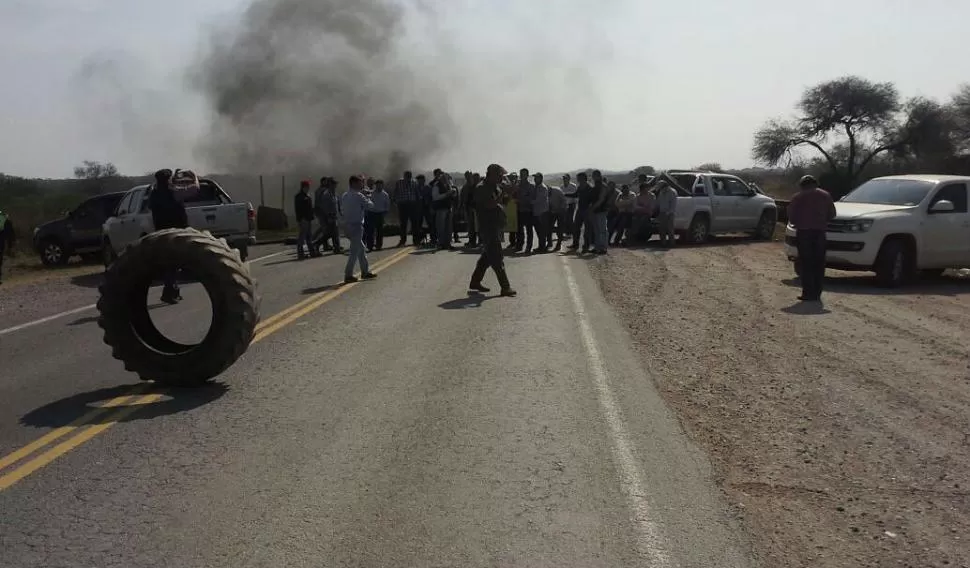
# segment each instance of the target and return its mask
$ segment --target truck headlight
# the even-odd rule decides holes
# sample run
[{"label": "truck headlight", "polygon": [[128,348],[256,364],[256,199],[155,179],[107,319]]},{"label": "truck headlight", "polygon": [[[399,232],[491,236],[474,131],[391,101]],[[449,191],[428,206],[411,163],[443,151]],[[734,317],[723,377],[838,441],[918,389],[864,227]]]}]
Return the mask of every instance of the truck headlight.
[{"label": "truck headlight", "polygon": [[846,228],[847,232],[854,233],[862,233],[866,232],[870,229],[874,222],[873,220],[869,219],[855,221],[847,225]]}]

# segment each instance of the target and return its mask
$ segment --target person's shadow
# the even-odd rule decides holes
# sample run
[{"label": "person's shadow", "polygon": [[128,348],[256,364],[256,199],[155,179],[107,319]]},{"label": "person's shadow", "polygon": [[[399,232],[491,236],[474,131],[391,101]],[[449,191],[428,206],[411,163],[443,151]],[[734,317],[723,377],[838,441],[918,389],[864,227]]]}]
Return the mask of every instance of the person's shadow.
[{"label": "person's shadow", "polygon": [[822,315],[832,313],[820,302],[800,302],[784,308],[780,311],[790,314],[795,315],[811,316],[809,315]]},{"label": "person's shadow", "polygon": [[457,310],[475,308],[481,307],[484,302],[496,296],[487,296],[483,294],[470,292],[467,297],[451,300],[438,305],[439,308],[447,310]]}]

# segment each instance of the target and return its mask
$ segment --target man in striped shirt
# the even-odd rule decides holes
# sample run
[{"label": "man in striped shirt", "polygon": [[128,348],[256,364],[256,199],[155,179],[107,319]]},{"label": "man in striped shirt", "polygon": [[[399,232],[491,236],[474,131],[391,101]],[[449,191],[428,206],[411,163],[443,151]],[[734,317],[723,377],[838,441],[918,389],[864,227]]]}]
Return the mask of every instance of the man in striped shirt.
[{"label": "man in striped shirt", "polygon": [[411,171],[405,171],[402,178],[396,182],[392,195],[392,199],[397,208],[400,230],[400,238],[397,247],[404,246],[408,233],[407,229],[410,222],[413,245],[418,245],[421,235],[422,207],[418,182],[414,179]]}]

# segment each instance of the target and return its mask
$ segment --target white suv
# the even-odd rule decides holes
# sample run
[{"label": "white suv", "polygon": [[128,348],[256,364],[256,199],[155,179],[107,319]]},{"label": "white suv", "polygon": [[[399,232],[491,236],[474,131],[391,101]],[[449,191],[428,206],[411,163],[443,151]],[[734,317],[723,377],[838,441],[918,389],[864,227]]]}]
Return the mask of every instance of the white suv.
[{"label": "white suv", "polygon": [[[836,203],[837,217],[827,225],[826,266],[837,269],[875,272],[878,284],[889,287],[899,286],[921,271],[925,274],[938,275],[946,269],[970,266],[970,214],[968,210],[968,192],[970,177],[939,175],[908,175],[876,178],[864,183]],[[800,273],[794,228],[789,224],[786,229],[785,252],[789,260],[794,261],[796,273]]]}]

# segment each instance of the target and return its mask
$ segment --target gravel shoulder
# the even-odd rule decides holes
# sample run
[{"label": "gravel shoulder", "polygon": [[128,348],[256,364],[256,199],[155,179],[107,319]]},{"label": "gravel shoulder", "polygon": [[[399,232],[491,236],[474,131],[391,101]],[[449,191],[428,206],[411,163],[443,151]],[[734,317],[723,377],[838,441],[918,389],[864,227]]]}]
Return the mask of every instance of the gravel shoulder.
[{"label": "gravel shoulder", "polygon": [[800,290],[778,244],[727,238],[706,246],[669,250],[618,250],[590,265],[610,305],[627,326],[646,369],[690,436],[709,452],[718,483],[731,503],[738,507],[757,552],[767,566],[843,567],[870,566],[970,566],[970,335],[970,279],[950,277],[895,291],[875,289],[869,276],[830,271],[824,311],[805,310],[794,301]]}]

